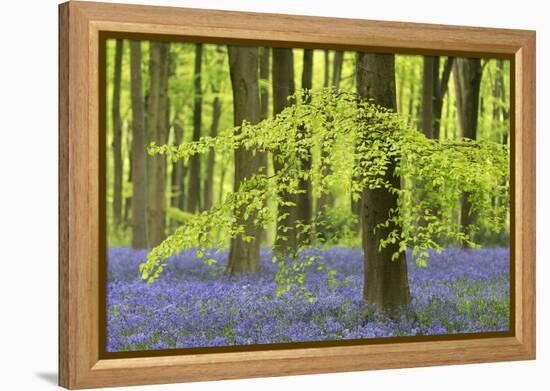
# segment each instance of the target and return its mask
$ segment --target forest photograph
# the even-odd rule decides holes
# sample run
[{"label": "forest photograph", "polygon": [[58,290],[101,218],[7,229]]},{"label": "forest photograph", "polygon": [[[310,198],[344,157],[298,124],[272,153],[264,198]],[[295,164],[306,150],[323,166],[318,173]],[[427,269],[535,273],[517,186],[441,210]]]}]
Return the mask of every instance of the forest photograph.
[{"label": "forest photograph", "polygon": [[511,65],[509,59],[406,54],[109,38],[105,40],[105,173],[105,209],[106,256],[105,351],[118,352],[392,338],[509,332],[512,324],[510,294],[510,237]]}]

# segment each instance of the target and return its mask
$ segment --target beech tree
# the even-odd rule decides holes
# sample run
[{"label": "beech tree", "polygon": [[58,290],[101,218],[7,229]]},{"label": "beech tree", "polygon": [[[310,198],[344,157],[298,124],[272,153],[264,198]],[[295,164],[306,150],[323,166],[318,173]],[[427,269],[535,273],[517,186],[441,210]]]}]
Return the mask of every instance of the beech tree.
[{"label": "beech tree", "polygon": [[[281,113],[287,107],[293,104],[293,101],[288,98],[293,96],[295,92],[294,71],[294,65],[292,49],[282,48],[272,48],[272,57],[273,115]],[[276,251],[283,253],[290,251],[294,251],[297,247],[297,241],[295,228],[296,224],[296,194],[290,194],[284,190],[283,184],[281,184],[281,200],[278,204],[278,215],[276,233],[277,231],[275,247]],[[273,165],[275,172],[279,172],[284,168],[283,156],[274,150],[273,157]]]},{"label": "beech tree", "polygon": [[[260,120],[260,99],[258,81],[258,49],[253,47],[229,46],[228,49],[230,72],[233,96],[234,123],[237,128],[244,123],[257,124]],[[228,261],[228,269],[231,274],[237,274],[258,272],[260,264],[260,242],[259,238],[260,228],[253,221],[253,215],[246,219],[242,213],[237,213],[238,217],[235,221],[241,236],[232,237]],[[235,168],[234,191],[238,192],[242,190],[244,182],[259,172],[262,161],[260,155],[243,147],[235,149]],[[242,210],[247,206],[238,204],[233,207]]]},{"label": "beech tree", "polygon": [[[400,177],[395,174],[396,160],[400,156],[391,156],[384,173],[384,180],[391,184],[391,188],[375,188],[365,187],[362,194],[361,204],[363,217],[362,222],[362,231],[365,269],[364,298],[366,302],[382,308],[392,308],[401,306],[409,303],[410,299],[406,258],[404,253],[399,251],[399,242],[392,243],[381,249],[379,243],[393,231],[397,237],[401,236],[401,225],[392,222],[383,228],[379,228],[397,207],[398,195],[390,190],[400,188]],[[365,100],[373,99],[376,104],[393,111],[397,109],[396,100],[395,63],[394,54],[373,54],[359,53],[357,60],[357,81],[358,95]],[[397,252],[398,256],[394,259],[391,257]]]}]

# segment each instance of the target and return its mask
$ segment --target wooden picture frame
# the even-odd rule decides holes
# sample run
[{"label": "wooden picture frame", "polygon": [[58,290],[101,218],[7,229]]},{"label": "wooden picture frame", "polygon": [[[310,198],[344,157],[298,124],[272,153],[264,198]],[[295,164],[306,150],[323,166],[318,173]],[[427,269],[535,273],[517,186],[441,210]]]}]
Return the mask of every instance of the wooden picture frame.
[{"label": "wooden picture frame", "polygon": [[[69,389],[304,374],[531,359],[535,358],[535,33],[531,31],[282,15],[70,1],[59,6],[59,384]],[[510,59],[512,67],[512,99],[511,124],[513,140],[512,159],[512,204],[511,253],[514,261],[511,276],[512,331],[506,336],[474,338],[444,338],[427,341],[410,340],[379,342],[372,344],[206,353],[164,356],[105,358],[100,354],[100,285],[99,261],[102,248],[100,191],[102,166],[100,123],[100,37],[103,32],[117,32],[133,38],[152,33],[171,40],[199,40],[207,42],[261,43],[276,46],[349,49],[422,54],[449,54],[467,56],[491,55]]]}]

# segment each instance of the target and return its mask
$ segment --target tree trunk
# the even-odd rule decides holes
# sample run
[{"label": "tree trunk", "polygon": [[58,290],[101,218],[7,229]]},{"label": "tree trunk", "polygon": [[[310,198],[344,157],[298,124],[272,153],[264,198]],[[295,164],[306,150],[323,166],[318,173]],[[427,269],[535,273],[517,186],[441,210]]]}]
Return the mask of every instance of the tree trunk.
[{"label": "tree trunk", "polygon": [[[239,127],[245,120],[252,124],[258,123],[260,119],[260,99],[258,81],[258,49],[254,47],[236,46],[228,46],[230,72],[233,94],[234,116],[234,125]],[[228,270],[231,274],[256,273],[260,267],[260,249],[259,230],[254,223],[254,215],[245,220],[239,212],[238,224],[244,225],[244,233],[255,238],[251,241],[246,241],[239,237],[232,239],[229,255]],[[238,190],[242,181],[251,177],[258,172],[261,162],[260,156],[252,151],[240,148],[235,151],[235,168],[234,191]]]},{"label": "tree trunk", "polygon": [[[294,79],[294,69],[292,49],[282,48],[273,48],[272,72],[273,94],[273,115],[276,115],[292,104],[288,97],[294,94],[295,90]],[[297,247],[296,228],[296,207],[291,205],[278,204],[278,211],[277,234],[275,244],[275,251],[281,253],[289,251],[294,251]],[[273,157],[273,165],[276,172],[280,171],[284,165],[284,162],[280,161],[279,154],[274,150]],[[296,204],[296,196],[282,191],[279,195],[283,201]]]},{"label": "tree trunk", "polygon": [[[150,82],[147,123],[149,141],[154,141],[158,145],[167,144],[169,132],[167,122],[168,98],[167,94],[169,71],[169,44],[162,42],[150,42]],[[164,239],[165,231],[166,209],[165,193],[166,189],[166,162],[163,156],[153,156],[149,158],[148,171],[149,190],[148,195],[148,242],[151,247],[158,246]]]},{"label": "tree trunk", "polygon": [[[260,104],[261,108],[260,119],[263,120],[268,118],[269,114],[269,91],[268,84],[269,80],[270,60],[270,48],[264,47],[260,49],[260,53],[259,76],[261,81],[260,88]],[[265,159],[267,159],[267,154],[265,154]],[[265,163],[267,164],[267,160]]]},{"label": "tree trunk", "polygon": [[[435,91],[433,114],[433,138],[439,141],[440,137],[440,132],[442,115],[443,101],[448,89],[448,84],[450,76],[454,61],[454,57],[447,57],[446,61],[445,61],[441,79],[437,78],[437,87]],[[436,67],[439,68],[439,65]],[[439,72],[439,69],[436,70]]]},{"label": "tree trunk", "polygon": [[330,63],[329,54],[330,54],[329,50],[324,50],[324,76],[323,87],[326,88],[329,86],[330,74]]},{"label": "tree trunk", "polygon": [[[202,114],[202,87],[201,78],[202,58],[203,46],[199,42],[195,47],[194,81],[194,101],[193,124],[193,141],[198,141],[201,136]],[[201,156],[197,154],[190,158],[188,191],[187,198],[187,212],[194,213],[201,209],[200,202],[201,196],[200,173]]]},{"label": "tree trunk", "polygon": [[[333,87],[336,92],[338,92],[341,79],[343,62],[343,51],[335,51],[333,61],[333,65],[332,78],[330,86]],[[334,196],[329,192],[324,193],[323,192],[317,201],[317,214],[324,214],[328,208],[333,208],[335,203]],[[325,51],[325,64],[324,87],[329,87],[330,71],[329,51]],[[328,164],[320,175],[327,176],[332,173],[332,167]],[[321,156],[321,160],[323,161],[328,158],[325,151],[322,151]],[[331,118],[327,119],[330,123]],[[323,139],[323,143],[327,141]],[[355,206],[351,206],[352,210]]]},{"label": "tree trunk", "polygon": [[[310,180],[302,178],[299,184],[299,189],[301,193],[296,195],[296,221],[305,225],[311,224],[312,206],[312,189]],[[313,49],[304,49],[303,56],[303,69],[301,85],[304,90],[311,91],[313,84]],[[311,169],[311,151],[308,150],[299,157],[300,164],[303,171],[309,172]],[[298,239],[299,243],[309,244],[311,241],[311,232],[309,231],[302,235]],[[301,126],[300,133],[304,135],[304,138],[308,137],[305,127]],[[311,100],[309,95],[304,96],[304,103],[308,104]]]},{"label": "tree trunk", "polygon": [[433,139],[434,109],[435,92],[437,88],[439,73],[439,58],[432,56],[424,56],[423,61],[423,78],[422,101],[422,131],[427,138]]},{"label": "tree trunk", "polygon": [[[474,140],[477,138],[477,133],[480,91],[482,72],[481,60],[478,58],[462,58],[456,60],[455,67],[455,84],[457,92],[457,108],[462,136]],[[466,233],[475,222],[475,217],[471,210],[468,193],[464,193],[461,211],[461,225]]]},{"label": "tree trunk", "polygon": [[123,39],[116,39],[115,57],[113,83],[112,108],[113,141],[112,142],[114,166],[113,199],[113,217],[114,225],[118,227],[121,223],[122,211],[122,170],[123,166],[122,155],[122,119],[120,113],[120,99],[121,77],[123,46]]},{"label": "tree trunk", "polygon": [[424,56],[422,102],[422,119],[421,123],[423,132],[428,138],[432,139],[439,140],[440,136],[440,129],[442,113],[443,101],[448,88],[448,82],[454,61],[454,57],[447,57],[441,78],[439,78],[440,58],[432,56]]},{"label": "tree trunk", "polygon": [[[212,148],[208,153],[207,162],[207,168],[206,177],[204,181],[204,209],[209,210],[213,204],[213,194],[214,190],[213,186],[214,180],[215,152]],[[221,112],[221,101],[219,96],[220,90],[217,85],[213,84],[212,86],[212,90],[214,97],[212,104],[212,120],[210,132],[210,137],[214,138],[217,137]],[[221,46],[217,46],[216,51],[217,59],[216,63],[220,68],[223,66],[224,58],[224,53]]]},{"label": "tree trunk", "polygon": [[[260,113],[260,120],[266,120],[269,116],[269,85],[270,63],[270,55],[271,49],[267,47],[260,48],[260,59],[259,70],[260,86],[259,84],[260,92],[260,104],[261,108]],[[268,152],[255,152],[260,155],[261,165],[267,173],[268,165]],[[260,245],[267,242],[267,230],[262,228],[260,235]],[[267,199],[263,205],[268,206]]]},{"label": "tree trunk", "polygon": [[333,64],[332,85],[335,89],[337,93],[338,92],[340,87],[340,83],[342,75],[343,61],[344,52],[340,50],[336,50],[334,55]]},{"label": "tree trunk", "polygon": [[[390,244],[380,251],[378,247],[380,240],[386,237],[388,233],[394,229],[400,231],[401,227],[390,224],[388,228],[382,228],[375,231],[374,228],[387,220],[391,210],[397,207],[397,195],[393,194],[386,189],[373,189],[365,188],[362,195],[362,207],[364,215],[362,223],[365,271],[364,278],[364,298],[367,303],[386,311],[391,311],[410,302],[406,257],[404,253],[400,253],[396,260],[392,260],[392,255],[400,250],[398,243]],[[379,105],[394,110],[396,109],[395,70],[394,54],[374,54],[360,53],[357,62],[357,83],[359,96],[364,99],[373,99]],[[390,163],[385,178],[396,188],[400,187],[400,178],[394,175],[395,163]]]},{"label": "tree trunk", "polygon": [[[184,165],[181,159],[172,164],[172,189],[171,206],[183,210],[184,208],[184,186],[185,182],[184,171]],[[180,145],[183,141],[183,129],[178,122],[173,123],[174,141],[176,145]]]},{"label": "tree trunk", "polygon": [[132,208],[132,248],[148,248],[147,237],[147,168],[146,159],[147,155],[146,146],[147,148],[144,112],[144,103],[142,89],[142,66],[141,43],[138,41],[131,41],[130,45],[131,51],[131,91],[132,113],[132,127],[133,131],[132,140],[132,177],[133,185]]}]

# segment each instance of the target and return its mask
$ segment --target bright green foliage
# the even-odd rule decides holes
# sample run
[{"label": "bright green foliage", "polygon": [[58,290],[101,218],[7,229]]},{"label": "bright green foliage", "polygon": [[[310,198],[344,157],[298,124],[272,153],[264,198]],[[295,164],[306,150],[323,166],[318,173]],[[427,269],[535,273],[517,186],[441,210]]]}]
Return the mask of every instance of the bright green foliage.
[{"label": "bright green foliage", "polygon": [[[211,209],[192,216],[161,244],[152,250],[140,268],[142,278],[152,282],[159,276],[168,257],[184,249],[197,248],[197,256],[209,264],[208,251],[213,248],[222,249],[227,245],[227,237],[242,236],[244,240],[256,240],[252,237],[244,237],[244,227],[237,223],[240,217],[254,216],[255,225],[265,227],[277,219],[276,213],[265,205],[268,197],[282,203],[277,194],[298,194],[300,178],[311,180],[315,197],[337,187],[359,200],[364,188],[385,188],[398,194],[398,205],[385,222],[402,228],[400,234],[395,230],[377,245],[381,247],[398,242],[401,253],[411,247],[418,265],[425,265],[428,257],[427,249],[441,250],[443,243],[459,243],[475,247],[474,234],[481,229],[493,232],[506,230],[509,204],[509,161],[508,146],[490,141],[458,140],[431,140],[409,125],[406,118],[368,102],[360,102],[355,94],[324,89],[311,93],[311,101],[290,106],[274,118],[267,119],[254,126],[244,122],[238,129],[228,129],[215,138],[203,137],[197,142],[187,142],[180,145],[150,145],[149,153],[164,155],[172,161],[185,160],[196,154],[205,154],[212,148],[226,156],[239,147],[255,151],[278,151],[278,158],[284,167],[276,173],[261,172],[242,182],[239,191],[226,194],[225,199]],[[297,292],[310,300],[315,300],[302,289],[306,269],[310,267],[324,268],[321,260],[307,255],[307,248],[302,246],[293,253],[274,260],[280,265],[278,295],[297,287]],[[472,210],[476,215],[476,225],[464,230],[452,215],[464,192],[468,192]],[[310,224],[298,224],[298,235],[313,233],[319,243],[325,216],[315,216]],[[395,189],[384,176],[393,160],[396,164],[394,174],[401,177],[401,189]],[[313,162],[310,171],[300,168],[300,154],[312,150]],[[331,168],[330,175],[319,175],[327,167]],[[296,96],[294,102],[303,102],[302,96]],[[327,269],[327,276],[333,279],[333,272]],[[323,242],[330,243],[330,238],[323,237]],[[224,235],[212,234],[221,231]]]}]

